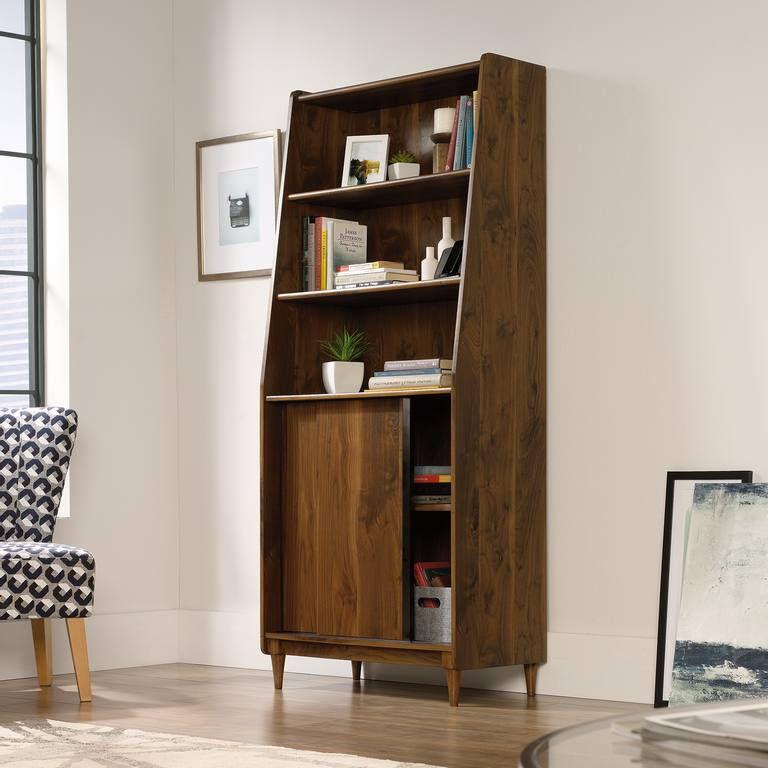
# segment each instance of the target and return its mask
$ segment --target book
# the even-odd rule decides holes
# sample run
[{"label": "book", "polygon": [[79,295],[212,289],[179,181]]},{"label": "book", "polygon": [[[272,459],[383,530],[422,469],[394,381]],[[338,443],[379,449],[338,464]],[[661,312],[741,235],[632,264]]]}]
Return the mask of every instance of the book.
[{"label": "book", "polygon": [[434,474],[451,474],[451,467],[443,465],[415,465],[413,469],[415,475]]},{"label": "book", "polygon": [[314,272],[315,276],[314,287],[316,291],[322,290],[322,273],[321,269],[322,261],[322,238],[324,217],[315,217],[314,246]]},{"label": "book", "polygon": [[362,280],[363,281],[335,286],[335,290],[347,290],[368,287],[375,287],[400,284],[408,281],[382,280],[376,280],[372,281]]},{"label": "book", "polygon": [[336,273],[347,272],[366,272],[379,269],[398,270],[404,270],[404,262],[382,261],[371,262],[351,264],[342,264],[336,267]]},{"label": "book", "polygon": [[309,288],[309,261],[308,244],[309,216],[303,216],[301,222],[302,220],[302,290],[307,291]]},{"label": "book", "polygon": [[478,92],[476,89],[472,94],[473,116],[473,122],[474,134],[478,133],[477,132],[478,121],[479,111],[479,103]]},{"label": "book", "polygon": [[416,368],[393,370],[378,371],[374,372],[374,377],[387,376],[412,375],[422,375],[433,374],[450,373],[450,370],[435,367],[431,368],[424,368],[422,369]]},{"label": "book", "polygon": [[447,494],[415,494],[411,496],[411,502],[416,505],[449,504],[451,501],[451,496]]},{"label": "book", "polygon": [[452,483],[452,476],[449,474],[415,474],[412,481],[417,484],[429,484],[448,483]]},{"label": "book", "polygon": [[367,226],[352,221],[329,219],[326,226],[327,240],[326,256],[327,266],[326,282],[328,290],[335,286],[335,274],[338,268],[344,266],[356,266],[365,263],[367,256]]},{"label": "book", "polygon": [[458,120],[457,133],[453,170],[459,170],[465,167],[466,139],[466,124],[467,96],[460,96],[459,116]]},{"label": "book", "polygon": [[471,168],[472,151],[474,138],[474,113],[472,96],[469,96],[467,101],[466,112],[466,147],[465,168]]},{"label": "book", "polygon": [[447,159],[444,167],[444,171],[449,171],[453,170],[456,146],[458,124],[458,120],[460,105],[460,98],[457,102],[454,115],[454,122],[451,134],[451,137],[449,145]]},{"label": "book", "polygon": [[307,239],[307,249],[308,269],[307,290],[314,290],[315,280],[315,216],[308,216]]},{"label": "book", "polygon": [[431,358],[429,359],[399,360],[391,361],[385,361],[384,367],[384,371],[401,371],[411,369],[438,368],[446,370],[451,370],[453,366],[453,359]]},{"label": "book", "polygon": [[335,279],[335,285],[340,286],[363,282],[375,283],[386,281],[413,282],[418,280],[418,275],[414,272],[410,273],[405,270],[378,270],[368,273],[362,274],[349,273],[341,275],[337,275]]},{"label": "book", "polygon": [[409,388],[418,387],[441,387],[450,386],[452,378],[451,374],[430,374],[426,375],[414,375],[383,377],[370,377],[368,384],[369,389]]}]

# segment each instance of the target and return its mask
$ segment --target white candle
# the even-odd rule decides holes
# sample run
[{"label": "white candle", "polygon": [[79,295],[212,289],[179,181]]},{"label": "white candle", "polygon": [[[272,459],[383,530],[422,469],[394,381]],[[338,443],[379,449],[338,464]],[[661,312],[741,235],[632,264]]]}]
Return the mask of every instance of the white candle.
[{"label": "white candle", "polygon": [[450,133],[452,132],[455,113],[455,108],[451,107],[447,107],[445,108],[439,108],[434,110],[434,133]]}]

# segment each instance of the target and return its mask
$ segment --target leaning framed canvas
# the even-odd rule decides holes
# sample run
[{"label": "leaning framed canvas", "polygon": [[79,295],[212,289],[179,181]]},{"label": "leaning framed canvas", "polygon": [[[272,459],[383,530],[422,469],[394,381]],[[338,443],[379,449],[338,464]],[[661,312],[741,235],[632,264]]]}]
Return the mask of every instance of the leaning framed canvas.
[{"label": "leaning framed canvas", "polygon": [[275,249],[275,226],[280,178],[280,134],[278,129],[196,142],[198,245],[198,276],[201,281],[271,275]]},{"label": "leaning framed canvas", "polygon": [[667,473],[662,555],[654,703],[656,707],[667,706],[670,694],[679,609],[683,578],[687,520],[693,504],[694,489],[697,483],[752,483],[753,471],[737,471],[672,471]]},{"label": "leaning framed canvas", "polygon": [[696,484],[690,516],[669,705],[687,705],[738,698],[768,698],[768,642],[765,629],[765,614],[768,603],[768,484]]}]

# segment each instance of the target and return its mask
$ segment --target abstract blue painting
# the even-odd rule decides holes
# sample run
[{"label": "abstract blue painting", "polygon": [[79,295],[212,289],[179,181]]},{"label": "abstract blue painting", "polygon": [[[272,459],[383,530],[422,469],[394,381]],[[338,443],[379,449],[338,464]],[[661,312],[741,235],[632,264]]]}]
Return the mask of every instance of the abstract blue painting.
[{"label": "abstract blue painting", "polygon": [[683,583],[669,705],[680,705],[747,697],[768,697],[768,484],[705,484],[696,484],[688,526]]}]

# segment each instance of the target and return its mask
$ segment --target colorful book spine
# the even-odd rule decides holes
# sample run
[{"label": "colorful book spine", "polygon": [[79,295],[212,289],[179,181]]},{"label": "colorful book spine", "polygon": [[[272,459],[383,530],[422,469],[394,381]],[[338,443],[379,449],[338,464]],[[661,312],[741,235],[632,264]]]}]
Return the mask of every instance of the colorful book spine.
[{"label": "colorful book spine", "polygon": [[315,276],[314,289],[317,291],[322,290],[322,237],[324,226],[324,217],[316,217],[315,222],[315,256],[314,260],[315,270]]},{"label": "colorful book spine", "polygon": [[466,147],[466,118],[467,96],[460,96],[459,114],[457,130],[457,136],[453,166],[453,170],[459,170],[464,167]]},{"label": "colorful book spine", "polygon": [[385,361],[384,368],[385,371],[402,371],[408,369],[439,368],[451,371],[453,362],[451,359],[430,358],[432,359],[399,360],[391,361]]},{"label": "colorful book spine", "polygon": [[307,238],[308,277],[307,286],[307,290],[314,291],[315,281],[315,216],[308,217]]},{"label": "colorful book spine", "polygon": [[381,377],[405,375],[425,375],[446,373],[445,369],[434,367],[432,368],[415,368],[395,370],[378,371],[374,372],[374,377]]},{"label": "colorful book spine", "polygon": [[476,89],[472,94],[473,118],[474,134],[477,134],[479,111],[479,95]]},{"label": "colorful book spine", "polygon": [[452,475],[414,475],[414,483],[422,484],[452,483]]},{"label": "colorful book spine", "polygon": [[380,261],[368,262],[360,264],[355,264],[341,265],[335,268],[337,273],[344,272],[365,272],[379,269],[396,270],[400,270],[404,269],[404,262]]},{"label": "colorful book spine", "polygon": [[415,475],[451,475],[451,466],[447,465],[416,465],[413,470]]},{"label": "colorful book spine", "polygon": [[445,171],[452,171],[455,156],[457,137],[459,113],[460,107],[460,99],[458,99],[455,110],[453,126],[448,150],[448,154],[444,168]]},{"label": "colorful book spine", "polygon": [[474,113],[472,96],[467,99],[466,114],[466,158],[465,167],[470,168],[471,166],[473,145],[474,141]]}]

